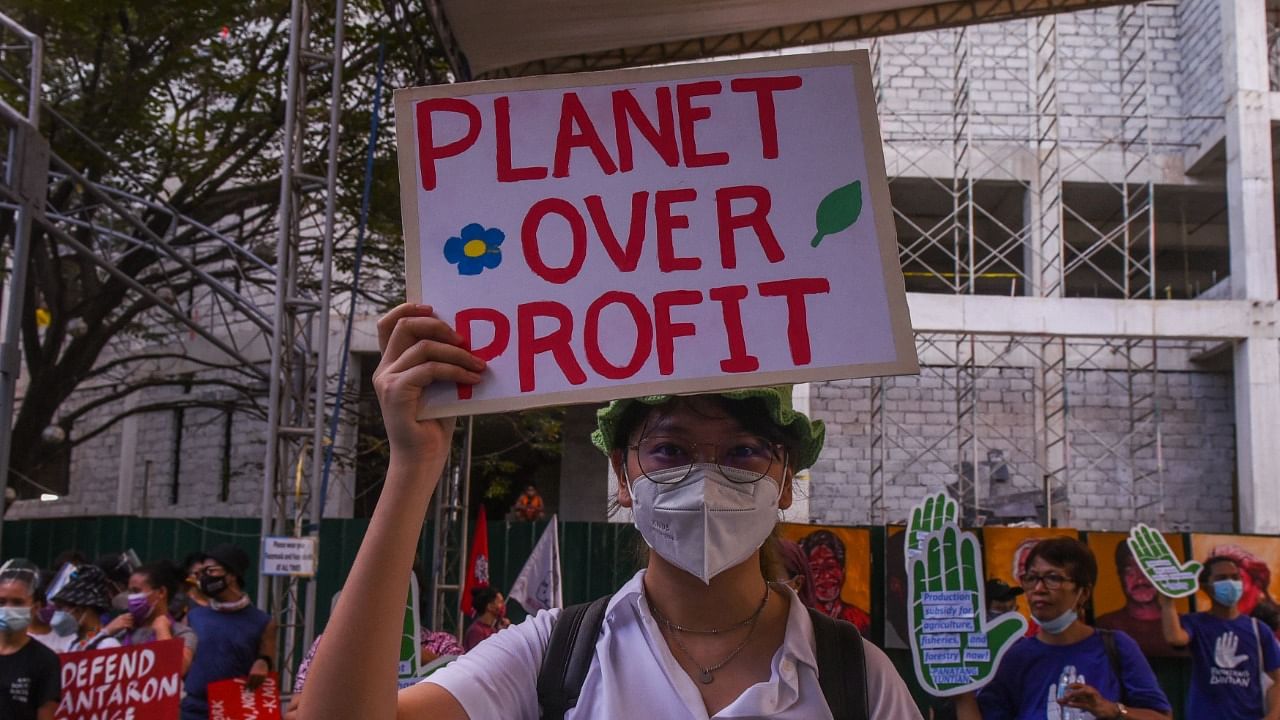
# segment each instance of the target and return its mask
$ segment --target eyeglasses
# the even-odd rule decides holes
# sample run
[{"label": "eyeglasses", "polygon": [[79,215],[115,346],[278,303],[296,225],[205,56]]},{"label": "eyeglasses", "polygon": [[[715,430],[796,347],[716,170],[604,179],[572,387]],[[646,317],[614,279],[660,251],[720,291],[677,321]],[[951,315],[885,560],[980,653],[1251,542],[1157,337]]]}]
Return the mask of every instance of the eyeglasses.
[{"label": "eyeglasses", "polygon": [[1043,582],[1046,588],[1050,590],[1057,590],[1066,582],[1074,582],[1074,580],[1059,574],[1054,573],[1050,573],[1043,575],[1027,572],[1020,577],[1019,581],[1024,590],[1032,590],[1038,583]]},{"label": "eyeglasses", "polygon": [[[772,442],[758,436],[746,435],[719,443],[697,443],[681,437],[653,435],[644,437],[637,444],[628,447],[635,452],[641,472],[647,479],[660,484],[676,484],[687,478],[693,464],[700,462],[702,458],[708,458],[722,470],[742,471],[737,474],[725,473],[730,481],[741,484],[753,483],[768,475],[772,468],[785,466],[785,447],[779,443]],[[688,469],[682,476],[671,477],[661,474],[681,466]]]}]

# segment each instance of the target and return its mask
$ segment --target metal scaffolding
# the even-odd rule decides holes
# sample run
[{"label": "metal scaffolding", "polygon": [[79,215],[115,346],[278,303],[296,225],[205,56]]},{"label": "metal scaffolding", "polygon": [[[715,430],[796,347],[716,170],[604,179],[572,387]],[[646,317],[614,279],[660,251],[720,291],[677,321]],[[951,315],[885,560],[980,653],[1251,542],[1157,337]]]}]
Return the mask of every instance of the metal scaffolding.
[{"label": "metal scaffolding", "polygon": [[460,605],[466,582],[468,551],[469,508],[473,418],[467,417],[464,423],[461,447],[452,455],[433,496],[433,549],[428,612],[431,618],[433,629],[455,633],[461,640],[465,626]]},{"label": "metal scaffolding", "polygon": [[[275,281],[274,268],[235,238],[230,224],[205,223],[186,216],[146,191],[146,183],[123,173],[115,173],[116,187],[92,181],[49,144],[48,137],[70,138],[114,171],[120,167],[110,154],[43,102],[40,93],[41,40],[11,19],[0,14],[0,46],[6,53],[22,53],[28,58],[29,72],[25,77],[5,77],[28,102],[21,111],[0,100],[0,122],[7,130],[4,181],[0,185],[0,213],[11,213],[15,219],[12,251],[6,256],[8,281],[3,288],[4,319],[0,392],[0,412],[12,418],[19,372],[22,317],[29,311],[26,276],[33,242],[53,244],[59,261],[92,267],[101,280],[119,283],[153,308],[144,314],[154,341],[153,352],[141,352],[131,338],[115,337],[104,352],[103,363],[114,368],[107,378],[127,384],[134,380],[154,381],[194,372],[210,373],[254,386],[264,383],[267,374],[255,357],[271,327],[270,318],[246,294]],[[146,284],[120,268],[126,256],[152,270]],[[7,423],[0,434],[0,467],[8,466],[12,426]],[[183,354],[196,358],[184,363],[171,359]],[[5,472],[0,486],[9,482]]]},{"label": "metal scaffolding", "polygon": [[[319,543],[321,489],[325,444],[329,327],[340,122],[345,2],[312,4],[303,0],[292,0],[276,255],[277,275],[272,328],[266,451],[261,516],[262,536],[314,537]],[[278,619],[283,640],[280,651],[283,688],[291,688],[292,671],[314,639],[316,608],[316,581],[259,575],[258,606]],[[319,245],[319,285],[302,284],[299,271],[306,250]],[[329,76],[329,90],[310,91],[312,77]]]},{"label": "metal scaffolding", "polygon": [[[0,211],[13,212],[16,220],[8,283],[4,288],[5,338],[0,355],[0,413],[12,415],[29,240],[34,229],[154,304],[157,317],[167,319],[168,339],[183,351],[212,357],[201,362],[203,370],[235,374],[268,388],[268,432],[261,515],[263,535],[318,536],[327,394],[326,388],[342,69],[344,2],[337,0],[328,18],[302,0],[292,2],[278,233],[274,265],[234,238],[235,217],[210,225],[188,218],[147,193],[140,180],[134,189],[107,186],[91,181],[51,149],[40,129],[40,39],[1,14],[5,52],[25,51],[29,57],[30,77],[6,79],[22,82],[29,103],[24,113],[0,101],[0,120],[8,130],[4,184],[0,184]],[[279,620],[282,636],[280,665],[286,689],[293,669],[313,638],[316,608],[315,582],[259,576],[258,604]],[[123,255],[141,250],[155,255],[159,278],[183,278],[165,285],[145,285],[119,269]],[[51,123],[86,145],[113,166],[111,155],[48,108]],[[318,283],[304,282],[300,274],[305,253],[318,256]],[[52,187],[63,187],[62,197],[90,197],[94,202],[63,207],[53,204]],[[109,350],[114,362],[137,349],[122,340]],[[329,88],[308,93],[308,76],[327,75]],[[0,466],[7,465],[10,432],[0,433]],[[197,261],[210,256],[221,258],[214,273]],[[190,372],[149,364],[146,373]],[[270,350],[269,369],[260,360],[264,347]],[[268,313],[263,297],[274,298],[273,313]],[[317,38],[316,25],[323,26],[328,36]]]},{"label": "metal scaffolding", "polygon": [[[909,286],[960,295],[1006,293],[1017,296],[1065,297],[1090,284],[1104,286],[1106,294],[1131,299],[1156,299],[1150,36],[1147,4],[1078,12],[1117,29],[1112,48],[1120,62],[1096,64],[1060,54],[1059,18],[1052,15],[1004,23],[1003,30],[1024,26],[1027,41],[1021,53],[1008,54],[1008,44],[981,42],[979,27],[939,31],[918,45],[873,39],[870,46],[878,99],[886,96],[883,56],[917,47],[929,52],[947,42],[950,66],[938,68],[937,55],[918,59],[928,86],[920,93],[950,99],[950,113],[915,111],[881,102],[888,146],[901,146],[891,180],[900,232],[900,255]],[[1038,492],[1045,522],[1070,522],[1070,476],[1080,469],[1112,462],[1130,491],[1129,515],[1153,523],[1162,520],[1163,471],[1160,449],[1158,343],[1155,337],[1116,338],[1073,349],[1065,336],[988,338],[969,334],[917,334],[924,374],[937,376],[952,395],[950,432],[919,442],[886,405],[894,388],[913,381],[876,380],[869,391],[871,522],[898,520],[886,517],[884,498],[897,473],[947,463],[953,474],[952,490],[972,520],[984,516],[984,485],[975,481],[990,443],[1021,444],[988,422],[980,397],[980,381],[1011,354],[1030,361],[1034,432],[1031,454],[1022,461],[1037,470],[1023,491]],[[1111,365],[1099,362],[1103,351],[1123,357],[1123,371],[1102,373],[1128,401],[1127,429],[1120,442],[1104,441],[1086,424],[1071,424],[1068,384],[1072,374]],[[1068,116],[1059,100],[1059,82],[1064,75],[1100,88],[1111,88],[1121,100],[1120,115]],[[976,83],[994,80],[1017,91],[1017,108],[980,107],[973,96]],[[950,199],[942,217],[926,217],[897,202],[922,190]],[[1092,194],[1074,200],[1063,186],[1067,172],[1092,174]],[[1063,119],[1089,127],[1091,143],[1063,137]],[[1020,223],[999,206],[1011,192],[1025,197]],[[1102,191],[1113,193],[1115,213],[1100,220],[1095,202]],[[1035,159],[1031,175],[1015,173],[1020,153]],[[1103,156],[1119,156],[1122,172],[1108,174]],[[1013,188],[1002,198],[979,186],[994,183]],[[1091,449],[1086,452],[1072,446],[1075,434]],[[950,177],[937,175],[944,158]]]}]

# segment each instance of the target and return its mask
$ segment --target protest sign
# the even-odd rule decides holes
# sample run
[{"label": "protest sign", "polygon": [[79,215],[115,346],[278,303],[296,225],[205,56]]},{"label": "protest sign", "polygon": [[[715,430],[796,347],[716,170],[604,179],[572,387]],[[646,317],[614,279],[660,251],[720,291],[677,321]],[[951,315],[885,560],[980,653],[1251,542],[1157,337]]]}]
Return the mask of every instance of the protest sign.
[{"label": "protest sign", "polygon": [[398,675],[402,683],[406,680],[414,681],[418,678],[421,670],[421,631],[419,586],[416,574],[411,570],[410,583],[404,611],[398,665]]},{"label": "protest sign", "polygon": [[121,718],[133,720],[170,720],[178,716],[182,692],[181,673],[183,642],[180,638],[118,648],[60,654],[62,695],[55,716],[56,720],[115,720]]},{"label": "protest sign", "polygon": [[1007,613],[987,620],[983,565],[978,541],[972,533],[961,531],[957,524],[958,503],[942,494],[926,498],[914,508],[906,533],[906,554],[908,588],[911,610],[910,642],[917,679],[926,691],[937,696],[950,696],[978,689],[991,680],[1004,653],[1026,632],[1026,620],[1016,613]]},{"label": "protest sign", "polygon": [[1138,567],[1158,592],[1172,598],[1181,598],[1194,595],[1198,588],[1198,575],[1202,564],[1195,561],[1182,562],[1175,555],[1166,538],[1159,532],[1141,523],[1131,529],[1127,543],[1137,563]]},{"label": "protest sign", "polygon": [[209,720],[280,720],[281,714],[278,678],[275,673],[270,673],[265,681],[254,690],[248,690],[246,678],[234,678],[211,683],[206,687],[209,707]]},{"label": "protest sign", "polygon": [[917,363],[904,293],[866,51],[856,51],[437,86],[397,91],[396,107],[408,301],[428,303],[489,366],[480,386],[429,387],[423,417],[490,412],[615,397],[917,372]]},{"label": "protest sign", "polygon": [[[1185,651],[1171,646],[1164,637],[1159,608],[1160,593],[1143,571],[1129,544],[1130,532],[1099,532],[1089,531],[1085,540],[1096,557],[1098,570],[1097,582],[1089,601],[1094,619],[1092,624],[1097,628],[1122,631],[1136,641],[1143,654],[1149,657],[1173,657],[1185,655]],[[1184,560],[1182,535],[1164,532],[1163,537],[1177,562],[1181,564]],[[1173,601],[1179,614],[1191,611],[1188,597]]]}]

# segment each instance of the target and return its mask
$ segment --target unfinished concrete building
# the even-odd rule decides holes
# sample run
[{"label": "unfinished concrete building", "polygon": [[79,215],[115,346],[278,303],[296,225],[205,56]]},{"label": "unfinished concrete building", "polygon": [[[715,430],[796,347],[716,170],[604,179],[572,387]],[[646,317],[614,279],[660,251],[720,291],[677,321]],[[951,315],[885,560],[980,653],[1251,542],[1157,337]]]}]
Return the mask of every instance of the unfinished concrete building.
[{"label": "unfinished concrete building", "polygon": [[[926,494],[947,488],[964,502],[970,523],[1026,521],[1119,530],[1140,519],[1174,530],[1280,532],[1280,510],[1275,504],[1280,448],[1268,435],[1280,424],[1280,329],[1277,324],[1274,128],[1280,121],[1280,6],[1260,0],[1185,0],[1126,5],[886,36],[852,43],[871,51],[902,260],[923,372],[917,377],[821,383],[797,389],[798,399],[829,426],[829,442],[793,518],[825,523],[872,524],[902,521],[910,505]],[[155,516],[260,516],[263,505],[263,461],[268,433],[259,425],[212,408],[190,411],[181,424],[173,413],[139,414],[73,451],[58,501],[18,500],[8,519],[112,513]],[[603,460],[584,441],[591,408],[570,411],[559,505],[563,520],[604,520],[607,490]],[[377,483],[347,464],[331,483],[325,514],[344,517],[360,511],[355,497]],[[350,393],[375,362],[371,307],[356,329]],[[335,369],[342,323],[334,322],[328,353]],[[353,421],[338,436],[348,455],[355,436]]]}]

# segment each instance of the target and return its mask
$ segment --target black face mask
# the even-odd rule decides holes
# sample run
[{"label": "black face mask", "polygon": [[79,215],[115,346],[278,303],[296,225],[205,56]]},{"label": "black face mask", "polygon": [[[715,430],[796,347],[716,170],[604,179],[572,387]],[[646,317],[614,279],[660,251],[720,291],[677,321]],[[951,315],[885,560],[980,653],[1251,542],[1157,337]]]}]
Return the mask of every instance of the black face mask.
[{"label": "black face mask", "polygon": [[207,596],[212,598],[215,597],[227,588],[227,580],[225,576],[218,576],[202,575],[199,579],[199,585],[202,592]]}]

